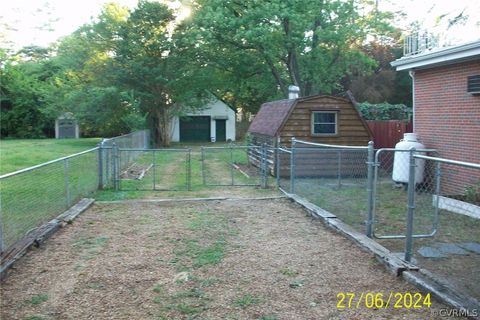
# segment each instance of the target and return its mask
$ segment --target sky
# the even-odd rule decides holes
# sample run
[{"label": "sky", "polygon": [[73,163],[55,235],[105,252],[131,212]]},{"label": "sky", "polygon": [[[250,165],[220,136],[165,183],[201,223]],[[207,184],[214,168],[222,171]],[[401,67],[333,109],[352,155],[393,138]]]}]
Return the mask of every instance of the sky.
[{"label": "sky", "polygon": [[[86,23],[99,14],[103,5],[113,0],[24,0],[4,1],[0,6],[0,41],[9,43],[10,47],[17,49],[27,45],[33,45],[46,46],[60,38],[73,32],[80,26]],[[458,44],[480,39],[480,1],[474,0],[378,0],[379,9],[394,11],[401,10],[406,13],[406,17],[396,20],[402,28],[414,21],[418,21],[426,28],[434,33],[441,34],[447,44]],[[447,29],[448,21],[462,12],[470,17],[466,24]],[[134,8],[138,0],[116,0],[115,2]],[[438,23],[435,18],[443,14],[448,15]]]}]

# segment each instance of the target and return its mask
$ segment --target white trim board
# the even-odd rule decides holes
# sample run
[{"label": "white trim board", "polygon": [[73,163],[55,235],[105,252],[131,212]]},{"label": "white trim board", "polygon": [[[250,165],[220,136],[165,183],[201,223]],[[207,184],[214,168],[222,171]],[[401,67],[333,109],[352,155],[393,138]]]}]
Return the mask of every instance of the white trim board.
[{"label": "white trim board", "polygon": [[[452,212],[468,216],[476,219],[480,219],[480,206],[478,206],[462,201],[442,196],[440,196],[438,205],[439,209],[443,209]],[[436,205],[437,196],[435,194],[433,197],[433,205]]]}]

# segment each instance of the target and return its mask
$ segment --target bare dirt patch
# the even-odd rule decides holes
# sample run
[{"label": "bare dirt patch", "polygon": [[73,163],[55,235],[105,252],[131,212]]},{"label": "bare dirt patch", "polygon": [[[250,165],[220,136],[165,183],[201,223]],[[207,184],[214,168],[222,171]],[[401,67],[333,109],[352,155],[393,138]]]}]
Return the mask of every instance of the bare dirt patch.
[{"label": "bare dirt patch", "polygon": [[306,216],[304,211],[286,200],[229,201],[114,205],[96,205],[84,214],[72,225],[59,231],[42,247],[31,252],[11,270],[1,289],[1,319],[263,319],[436,319],[432,312],[444,306],[432,299],[432,307],[414,310],[396,309],[369,309],[365,307],[337,310],[337,294],[341,292],[363,293],[418,292],[415,288],[390,274],[369,254],[362,251],[346,239],[323,227],[321,223]]},{"label": "bare dirt patch", "polygon": [[150,169],[153,165],[140,164],[134,163],[128,167],[125,171],[121,173],[120,177],[121,179],[132,180],[141,180]]}]

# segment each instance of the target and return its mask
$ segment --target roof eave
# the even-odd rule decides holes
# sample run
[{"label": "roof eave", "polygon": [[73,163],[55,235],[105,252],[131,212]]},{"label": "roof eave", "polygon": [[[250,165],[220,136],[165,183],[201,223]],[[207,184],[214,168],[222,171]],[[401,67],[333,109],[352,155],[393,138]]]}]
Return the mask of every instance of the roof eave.
[{"label": "roof eave", "polygon": [[474,60],[480,58],[480,41],[474,42],[459,46],[447,48],[442,50],[435,51],[407,57],[403,57],[392,62],[391,65],[396,68],[397,71],[428,68],[445,65],[466,61]]},{"label": "roof eave", "polygon": [[279,126],[275,132],[273,137],[278,137],[288,119],[295,108],[299,101],[299,98],[295,99],[294,100],[290,106],[288,112],[282,121],[281,125]]}]

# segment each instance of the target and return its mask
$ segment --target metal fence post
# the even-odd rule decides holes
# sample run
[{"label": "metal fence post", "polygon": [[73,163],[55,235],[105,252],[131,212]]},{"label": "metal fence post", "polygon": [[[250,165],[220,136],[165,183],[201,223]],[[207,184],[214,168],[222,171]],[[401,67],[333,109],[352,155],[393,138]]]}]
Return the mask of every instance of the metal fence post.
[{"label": "metal fence post", "polygon": [[0,198],[0,253],[3,253],[5,249],[4,234],[3,229],[4,231],[3,220],[2,207],[1,196]]},{"label": "metal fence post", "polygon": [[341,150],[338,150],[337,161],[337,188],[340,189],[341,185]]},{"label": "metal fence post", "polygon": [[108,188],[109,187],[111,183],[111,178],[110,180],[111,174],[111,159],[110,161],[111,155],[111,148],[106,148],[104,152],[105,158],[105,184]]},{"label": "metal fence post", "polygon": [[292,195],[295,191],[295,139],[296,138],[292,137],[291,142],[291,156],[290,175],[290,193],[292,193]]},{"label": "metal fence post", "polygon": [[276,183],[278,189],[280,186],[280,146],[281,140],[280,135],[278,138],[277,136],[276,150],[276,159],[275,163],[276,175]]},{"label": "metal fence post", "polygon": [[414,155],[415,148],[411,147],[409,155],[410,159],[409,164],[409,171],[408,194],[408,202],[407,221],[405,249],[405,261],[410,262],[412,258],[413,240],[413,226],[415,210],[415,190],[416,186],[415,179],[415,175],[416,165]]},{"label": "metal fence post", "polygon": [[118,179],[118,149],[116,144],[115,141],[112,145],[112,154],[111,158],[112,162],[112,173],[114,190],[117,191],[119,190]]},{"label": "metal fence post", "polygon": [[190,191],[191,191],[191,149],[188,149],[187,158],[187,190]]},{"label": "metal fence post", "polygon": [[201,148],[201,161],[202,177],[202,181],[203,185],[206,185],[205,165],[205,151],[203,145]]},{"label": "metal fence post", "polygon": [[71,200],[69,184],[69,166],[68,159],[67,157],[64,161],[64,175],[65,181],[66,201],[67,207],[68,209],[71,205]]},{"label": "metal fence post", "polygon": [[152,155],[152,164],[153,182],[153,190],[157,189],[156,188],[156,154],[155,150],[153,150]]},{"label": "metal fence post", "polygon": [[441,169],[441,162],[436,162],[435,179],[436,177],[435,186],[435,194],[436,196],[434,212],[434,230],[437,229],[439,221],[439,204],[441,193],[441,174],[442,176]]},{"label": "metal fence post", "polygon": [[267,187],[267,147],[266,143],[263,143],[262,148],[262,188],[266,189]]},{"label": "metal fence post", "polygon": [[263,147],[264,149],[263,142],[260,146],[259,150],[257,150],[257,154],[259,154],[259,163],[260,183],[260,187],[263,188],[264,186],[264,152]]},{"label": "metal fence post", "polygon": [[144,149],[148,149],[149,147],[149,132],[148,130],[144,130]]},{"label": "metal fence post", "polygon": [[231,184],[233,187],[234,183],[234,170],[233,153],[233,148],[231,143],[230,145],[230,162],[231,178]]},{"label": "metal fence post", "polygon": [[368,144],[367,157],[367,198],[368,196],[367,203],[367,212],[366,231],[366,235],[372,239],[373,233],[373,220],[374,214],[373,210],[374,206],[374,173],[375,163],[374,156],[375,158],[374,149],[374,142],[370,140]]},{"label": "metal fence post", "polygon": [[104,172],[103,165],[103,153],[104,139],[102,139],[102,140],[98,145],[98,188],[99,190],[103,189],[104,185],[104,177],[103,170]]}]

